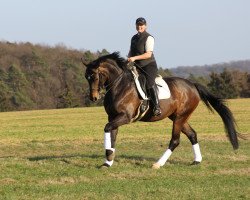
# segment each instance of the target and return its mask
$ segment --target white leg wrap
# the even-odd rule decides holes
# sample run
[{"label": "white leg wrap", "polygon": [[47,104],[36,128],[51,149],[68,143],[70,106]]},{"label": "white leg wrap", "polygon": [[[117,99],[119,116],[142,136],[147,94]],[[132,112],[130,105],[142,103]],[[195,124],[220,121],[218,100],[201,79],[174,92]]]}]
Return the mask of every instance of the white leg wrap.
[{"label": "white leg wrap", "polygon": [[[113,150],[111,151],[115,152],[115,149],[111,147],[111,134],[110,132],[106,132],[105,134],[104,132],[104,146],[105,150]],[[109,161],[106,159],[105,158],[105,163],[109,165],[110,166],[112,166],[114,161],[115,160]]]},{"label": "white leg wrap", "polygon": [[104,132],[104,148],[107,149],[111,149],[111,133],[110,132],[106,132],[105,134]]},{"label": "white leg wrap", "polygon": [[202,160],[202,158],[200,148],[198,143],[194,145],[192,145],[192,147],[194,155],[194,161],[201,162]]},{"label": "white leg wrap", "polygon": [[112,166],[114,161],[114,160],[111,161],[105,160],[105,163],[109,165],[110,166]]},{"label": "white leg wrap", "polygon": [[171,155],[172,153],[173,152],[169,149],[167,149],[165,153],[163,155],[158,161],[157,163],[161,166],[163,166]]}]

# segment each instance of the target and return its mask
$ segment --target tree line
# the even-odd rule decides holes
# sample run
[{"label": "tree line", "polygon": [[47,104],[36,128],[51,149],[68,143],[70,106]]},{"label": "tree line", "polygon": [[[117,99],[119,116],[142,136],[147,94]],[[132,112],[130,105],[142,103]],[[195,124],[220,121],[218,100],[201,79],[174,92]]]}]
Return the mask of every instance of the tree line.
[{"label": "tree line", "polygon": [[[91,103],[88,97],[88,84],[84,76],[85,69],[80,60],[82,56],[86,62],[91,61],[103,55],[108,54],[107,50],[103,49],[102,51],[92,52],[84,50],[78,50],[70,49],[61,44],[53,47],[42,45],[36,45],[29,43],[18,43],[0,42],[0,111],[26,110],[37,109],[47,109],[90,106],[101,105],[101,101],[95,104]],[[214,94],[229,98],[250,97],[250,77],[248,72],[230,71],[225,69],[222,73],[211,73],[209,77],[195,76],[191,74],[189,78],[194,81],[197,81],[208,87]],[[160,74],[169,76],[173,75],[171,71],[167,69],[160,68]]]}]

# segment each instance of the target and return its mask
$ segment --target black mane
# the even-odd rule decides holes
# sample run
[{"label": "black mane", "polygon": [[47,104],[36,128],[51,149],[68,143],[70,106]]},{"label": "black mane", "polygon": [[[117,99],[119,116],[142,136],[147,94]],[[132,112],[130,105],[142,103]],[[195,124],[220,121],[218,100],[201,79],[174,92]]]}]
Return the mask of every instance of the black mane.
[{"label": "black mane", "polygon": [[122,57],[121,57],[119,52],[114,52],[114,53],[102,56],[97,59],[89,64],[92,67],[97,67],[103,62],[107,62],[105,61],[111,60],[115,61],[120,68],[124,70],[122,71],[127,71],[127,60],[126,60]]}]

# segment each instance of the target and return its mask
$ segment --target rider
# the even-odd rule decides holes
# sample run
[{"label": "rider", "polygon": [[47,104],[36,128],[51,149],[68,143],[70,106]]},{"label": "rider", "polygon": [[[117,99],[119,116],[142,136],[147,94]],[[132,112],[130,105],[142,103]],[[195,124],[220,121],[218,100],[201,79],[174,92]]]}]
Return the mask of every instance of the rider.
[{"label": "rider", "polygon": [[135,62],[137,68],[138,66],[140,71],[145,74],[146,80],[146,87],[149,94],[154,105],[153,113],[156,117],[157,116],[161,115],[161,110],[159,105],[159,101],[157,93],[157,88],[155,83],[155,79],[157,75],[158,70],[156,61],[154,57],[153,51],[154,45],[154,39],[150,34],[146,32],[147,26],[146,20],[141,17],[136,20],[136,30],[139,32],[133,36],[131,40],[131,44],[130,49],[128,56],[128,61],[131,62]]}]

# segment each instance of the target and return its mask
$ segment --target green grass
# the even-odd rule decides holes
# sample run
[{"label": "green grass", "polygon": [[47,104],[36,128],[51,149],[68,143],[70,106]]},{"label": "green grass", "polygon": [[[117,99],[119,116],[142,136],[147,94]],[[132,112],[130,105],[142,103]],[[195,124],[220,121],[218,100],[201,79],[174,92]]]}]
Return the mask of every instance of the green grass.
[{"label": "green grass", "polygon": [[[0,113],[0,199],[51,199],[55,200],[82,199],[250,199],[250,164],[249,160],[250,146],[249,140],[240,140],[240,149],[234,152],[225,134],[222,122],[218,115],[210,113],[201,103],[189,121],[197,133],[203,157],[203,163],[199,166],[189,166],[193,159],[191,145],[184,135],[181,135],[181,143],[171,156],[169,162],[159,170],[151,170],[151,165],[164,153],[171,136],[171,121],[167,119],[159,122],[151,123],[144,123],[140,122],[127,125],[120,128],[116,146],[117,154],[114,165],[107,170],[101,170],[97,167],[104,162],[103,129],[107,121],[107,116],[102,107],[55,110],[50,110]],[[228,105],[232,111],[238,124],[238,131],[244,134],[249,138],[250,122],[250,99],[240,99],[236,100],[230,100]]]}]

